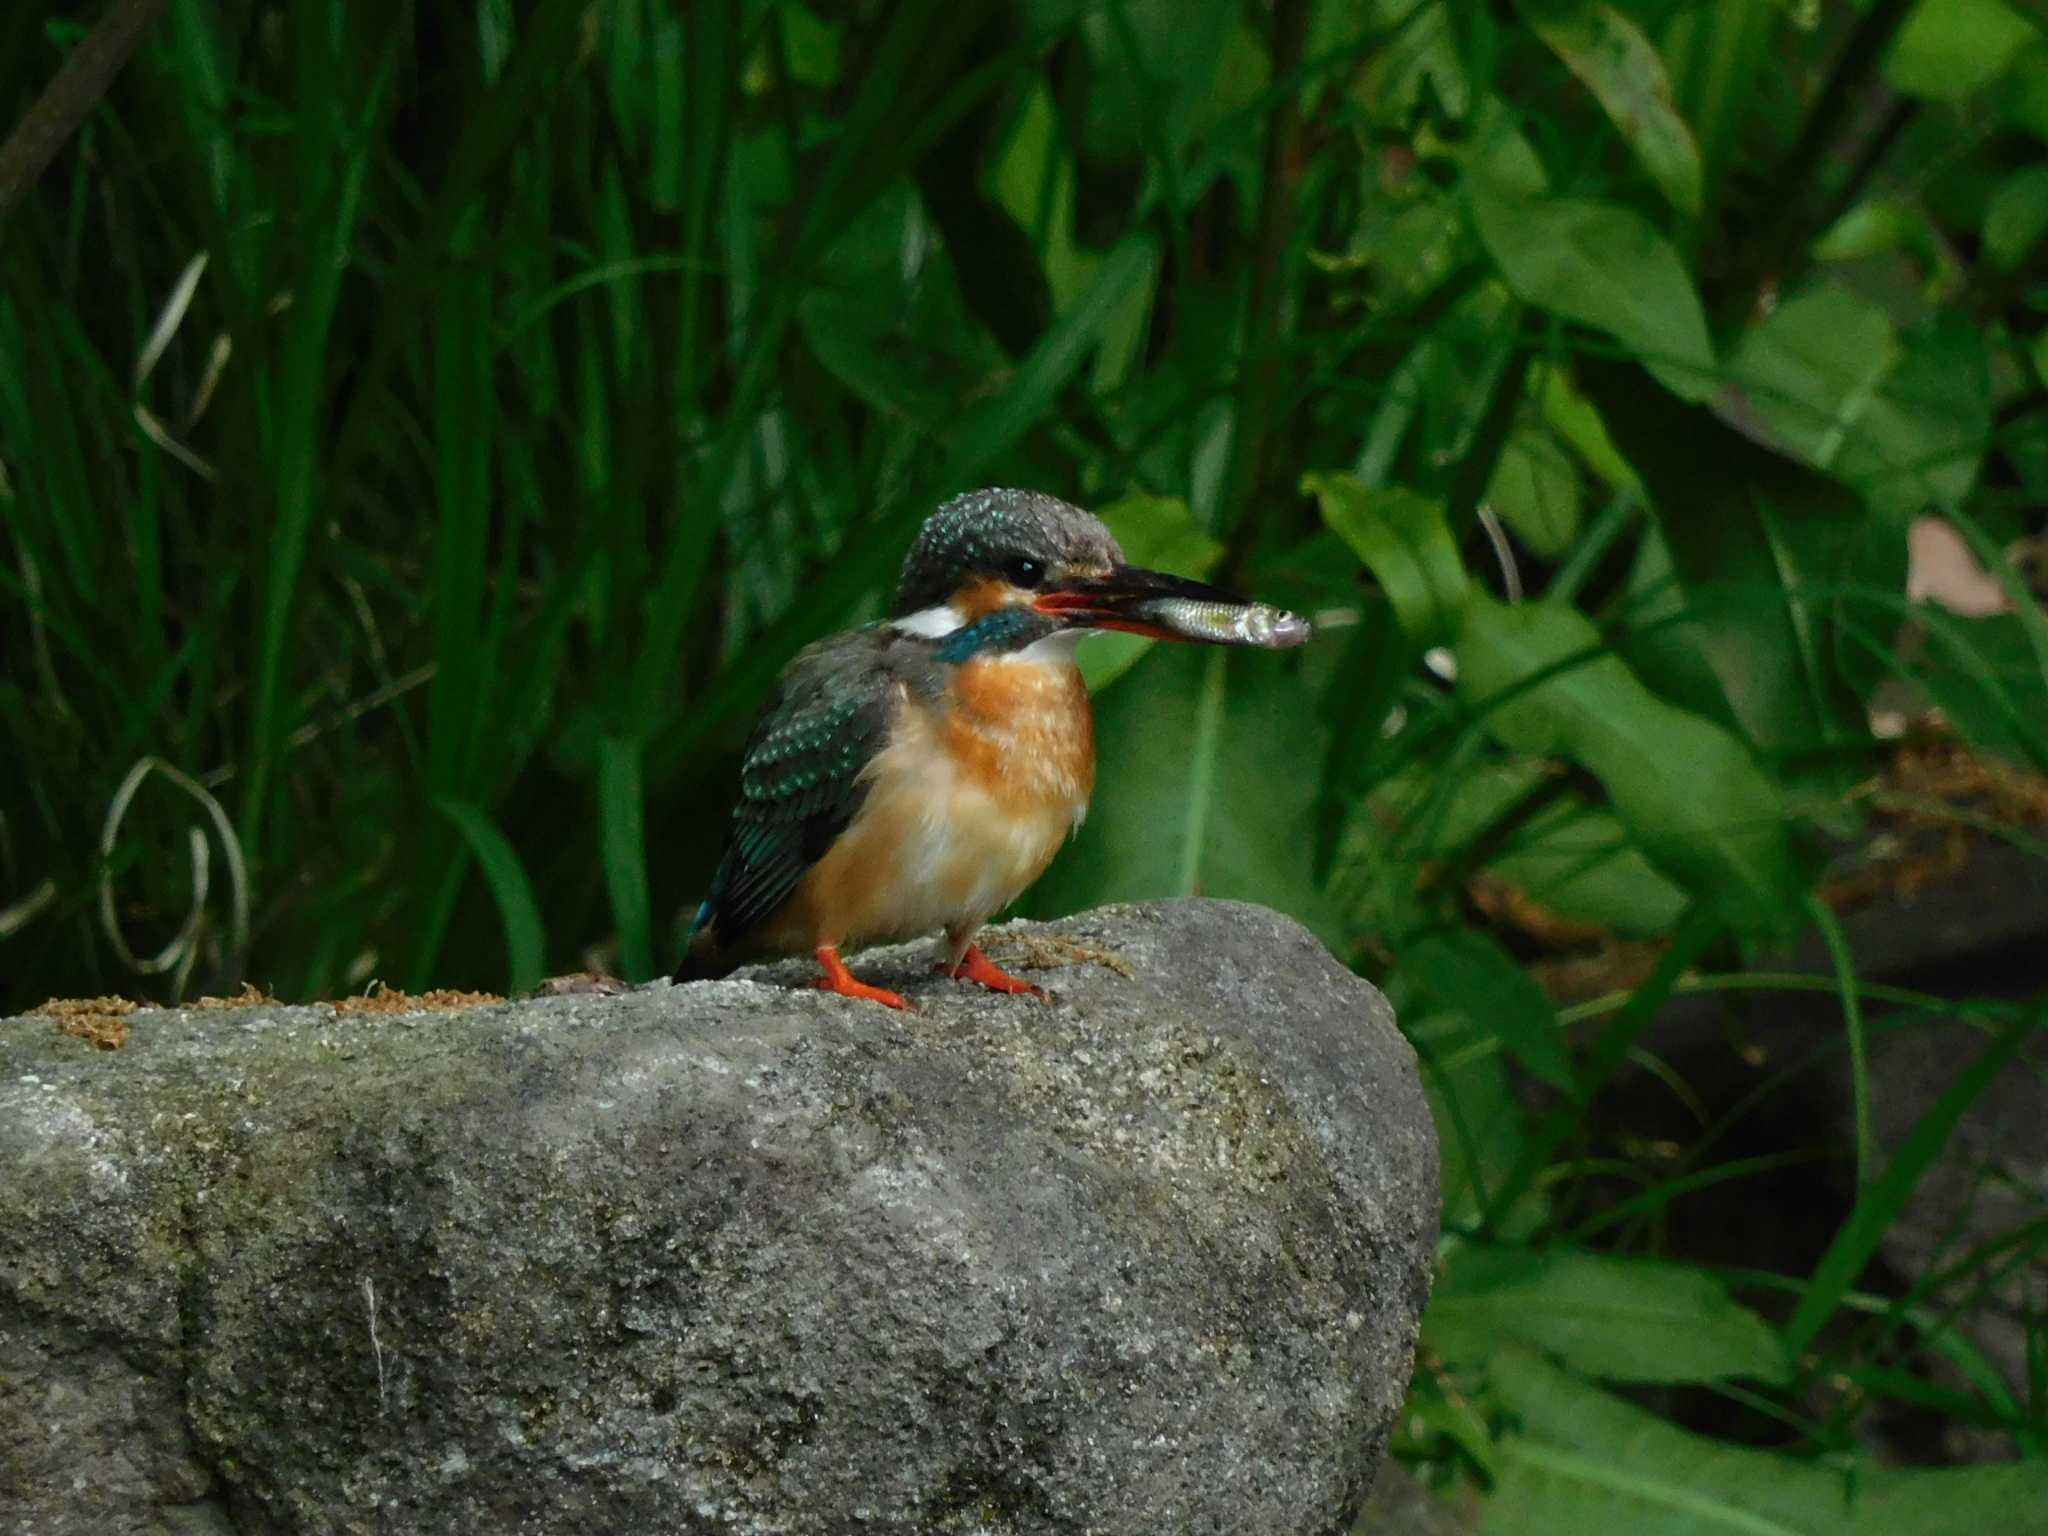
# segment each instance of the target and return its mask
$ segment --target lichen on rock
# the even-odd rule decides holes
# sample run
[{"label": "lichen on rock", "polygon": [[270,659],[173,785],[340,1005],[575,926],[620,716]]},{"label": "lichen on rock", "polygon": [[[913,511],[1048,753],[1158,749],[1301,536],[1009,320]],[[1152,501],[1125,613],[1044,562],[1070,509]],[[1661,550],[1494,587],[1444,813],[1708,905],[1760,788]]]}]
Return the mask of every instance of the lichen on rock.
[{"label": "lichen on rock", "polygon": [[800,971],[774,967],[711,983],[389,1016],[281,1006],[143,1014],[125,1051],[97,1054],[41,1023],[0,1022],[0,1509],[23,1510],[36,1532],[875,1531],[987,1533],[1338,1532],[1358,1509],[1404,1388],[1436,1232],[1436,1147],[1409,1051],[1382,1000],[1293,923],[1253,906],[1180,902],[1116,908],[1010,933],[1033,948],[1051,1005],[927,977],[922,949],[872,954],[860,968],[918,1003],[909,1015],[792,986]]}]

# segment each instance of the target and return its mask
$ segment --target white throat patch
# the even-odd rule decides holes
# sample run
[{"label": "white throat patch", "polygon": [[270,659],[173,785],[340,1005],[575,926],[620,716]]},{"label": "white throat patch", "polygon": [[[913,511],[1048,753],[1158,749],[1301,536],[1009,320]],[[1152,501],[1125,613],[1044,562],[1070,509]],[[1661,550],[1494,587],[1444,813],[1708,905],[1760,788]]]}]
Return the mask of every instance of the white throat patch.
[{"label": "white throat patch", "polygon": [[914,612],[894,621],[892,627],[901,633],[924,638],[941,638],[963,628],[964,619],[950,604],[941,604]]}]

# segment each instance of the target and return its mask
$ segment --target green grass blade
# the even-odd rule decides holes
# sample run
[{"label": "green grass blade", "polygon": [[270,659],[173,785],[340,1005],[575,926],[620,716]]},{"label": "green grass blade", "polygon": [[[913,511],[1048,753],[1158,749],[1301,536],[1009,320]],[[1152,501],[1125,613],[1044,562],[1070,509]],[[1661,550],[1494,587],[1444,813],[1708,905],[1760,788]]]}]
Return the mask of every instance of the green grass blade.
[{"label": "green grass blade", "polygon": [[430,695],[429,781],[436,791],[452,795],[472,792],[471,771],[479,740],[479,687],[488,662],[481,647],[485,582],[489,564],[492,441],[495,425],[489,334],[491,287],[487,273],[472,273],[467,281],[451,285],[438,316],[435,353],[436,467],[440,519],[435,542],[431,593],[436,671]]},{"label": "green grass blade", "polygon": [[1808,897],[1808,907],[1822,936],[1835,970],[1849,1045],[1856,1142],[1857,1190],[1867,1189],[1877,1154],[1871,1117],[1870,1079],[1860,992],[1856,984],[1853,955],[1836,914],[1816,892]]},{"label": "green grass blade", "polygon": [[1797,1357],[1810,1346],[1865,1266],[1923,1176],[1943,1150],[1962,1115],[2043,1025],[2039,1016],[2029,1016],[2008,1023],[1970,1065],[1961,1072],[1901,1144],[1882,1174],[1862,1191],[1850,1215],[1824,1255],[1783,1333],[1788,1351]]},{"label": "green grass blade", "polygon": [[630,739],[609,736],[598,744],[598,787],[601,861],[620,943],[621,965],[627,980],[644,981],[654,974],[651,959],[651,904],[646,866],[641,745]]},{"label": "green grass blade", "polygon": [[[249,738],[250,771],[244,786],[240,835],[254,863],[268,806],[271,776],[286,733],[283,692],[292,646],[292,624],[309,533],[322,495],[321,446],[325,436],[330,331],[369,172],[370,141],[361,130],[376,116],[377,101],[388,78],[388,67],[381,71],[352,141],[336,147],[329,141],[330,83],[309,90],[301,103],[302,210],[312,232],[298,272],[279,408],[282,415],[274,474],[276,504],[257,650],[257,675]],[[309,24],[300,37],[300,79],[327,81],[334,68],[326,45]],[[327,169],[326,159],[338,147],[345,153],[338,176]]]},{"label": "green grass blade", "polygon": [[545,963],[544,933],[541,915],[529,880],[511,843],[478,805],[450,796],[440,796],[434,800],[435,808],[453,824],[476,859],[499,910],[504,935],[508,973],[508,990],[515,994],[532,990],[543,978]]}]

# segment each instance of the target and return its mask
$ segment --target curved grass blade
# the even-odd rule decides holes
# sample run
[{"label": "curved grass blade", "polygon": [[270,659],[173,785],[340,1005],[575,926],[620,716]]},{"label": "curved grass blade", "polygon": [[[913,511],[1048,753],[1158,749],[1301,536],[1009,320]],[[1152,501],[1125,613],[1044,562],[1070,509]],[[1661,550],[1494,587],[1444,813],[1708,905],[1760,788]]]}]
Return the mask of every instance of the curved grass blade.
[{"label": "curved grass blade", "polygon": [[598,782],[601,860],[620,943],[621,966],[627,980],[642,981],[651,977],[651,905],[645,856],[644,799],[640,744],[629,739],[607,736],[598,747]]},{"label": "curved grass blade", "polygon": [[437,810],[451,821],[476,859],[499,910],[505,936],[510,992],[519,993],[532,990],[543,979],[545,951],[542,919],[530,883],[513,847],[482,808],[470,801],[442,795],[433,801]]},{"label": "curved grass blade", "polygon": [[1942,1152],[1962,1115],[2016,1056],[2025,1043],[2043,1030],[2044,1021],[2038,1014],[2012,1020],[1955,1080],[1905,1139],[1880,1177],[1863,1190],[1849,1217],[1822,1258],[1784,1334],[1787,1350],[1796,1357],[1809,1347],[1855,1281],[1927,1170]]}]

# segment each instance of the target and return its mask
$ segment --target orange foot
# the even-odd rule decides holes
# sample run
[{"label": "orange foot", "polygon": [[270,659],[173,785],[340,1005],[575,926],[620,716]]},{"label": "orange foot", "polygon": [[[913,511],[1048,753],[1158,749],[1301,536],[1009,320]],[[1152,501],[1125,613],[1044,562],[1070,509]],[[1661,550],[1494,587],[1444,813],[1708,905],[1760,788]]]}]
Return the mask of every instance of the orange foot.
[{"label": "orange foot", "polygon": [[911,1005],[900,994],[863,983],[850,973],[840,956],[836,945],[825,945],[816,949],[814,954],[826,973],[815,985],[821,989],[845,996],[875,1001],[899,1010],[907,1010]]},{"label": "orange foot", "polygon": [[1042,988],[1006,973],[994,964],[978,946],[969,944],[959,963],[949,966],[942,961],[937,969],[955,979],[969,980],[995,991],[1008,994],[1028,994],[1043,998],[1045,994]]}]

